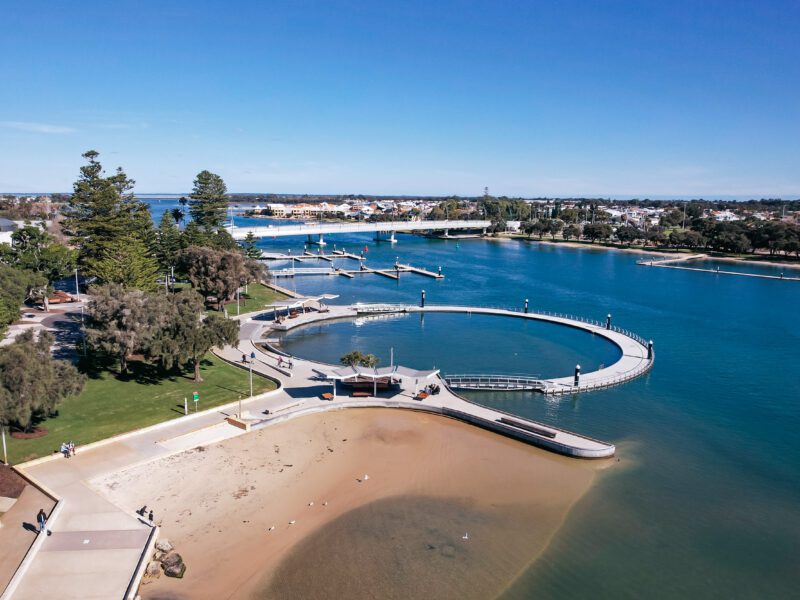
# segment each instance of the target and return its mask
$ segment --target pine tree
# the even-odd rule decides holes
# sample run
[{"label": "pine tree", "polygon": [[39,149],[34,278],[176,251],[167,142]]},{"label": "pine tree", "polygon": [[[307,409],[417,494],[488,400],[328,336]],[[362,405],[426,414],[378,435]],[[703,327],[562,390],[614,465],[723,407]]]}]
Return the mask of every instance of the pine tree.
[{"label": "pine tree", "polygon": [[257,245],[257,239],[251,230],[247,235],[242,244],[242,248],[246,257],[252,260],[257,260],[261,258],[261,251]]},{"label": "pine tree", "polygon": [[176,264],[178,254],[182,248],[182,236],[170,212],[165,212],[162,217],[159,227],[156,231],[156,238],[155,253],[160,267],[162,271],[167,271]]},{"label": "pine tree", "polygon": [[74,185],[74,190],[63,212],[65,218],[62,224],[63,231],[72,238],[72,243],[78,248],[80,265],[87,274],[97,275],[96,265],[116,249],[123,237],[135,237],[147,248],[151,248],[154,241],[149,210],[145,204],[135,199],[131,192],[134,183],[120,167],[113,175],[105,176],[102,166],[96,158],[100,155],[94,151],[89,151],[82,155],[89,163],[82,167],[80,176]]},{"label": "pine tree", "polygon": [[196,177],[189,203],[189,209],[192,220],[209,233],[215,232],[224,226],[227,207],[227,191],[225,183],[221,177],[206,170],[202,170]]},{"label": "pine tree", "polygon": [[102,282],[119,284],[128,289],[138,289],[148,291],[156,289],[159,272],[157,260],[151,256],[149,250],[141,240],[134,235],[130,234],[118,239],[115,246],[104,250],[101,256],[94,263],[92,271]]}]

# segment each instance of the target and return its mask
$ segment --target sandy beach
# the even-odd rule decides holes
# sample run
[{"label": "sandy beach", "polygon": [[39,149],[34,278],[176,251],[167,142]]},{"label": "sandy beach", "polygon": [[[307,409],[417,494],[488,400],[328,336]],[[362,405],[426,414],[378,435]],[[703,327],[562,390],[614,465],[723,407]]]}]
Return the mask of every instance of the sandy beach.
[{"label": "sandy beach", "polygon": [[154,509],[162,528],[161,537],[171,540],[188,565],[184,579],[147,579],[141,590],[144,599],[233,598],[486,598],[505,588],[545,548],[571,508],[590,487],[598,470],[613,463],[564,458],[488,432],[438,416],[386,409],[352,409],[299,418],[217,444],[178,454],[91,482],[114,502],[132,511],[146,504]]}]

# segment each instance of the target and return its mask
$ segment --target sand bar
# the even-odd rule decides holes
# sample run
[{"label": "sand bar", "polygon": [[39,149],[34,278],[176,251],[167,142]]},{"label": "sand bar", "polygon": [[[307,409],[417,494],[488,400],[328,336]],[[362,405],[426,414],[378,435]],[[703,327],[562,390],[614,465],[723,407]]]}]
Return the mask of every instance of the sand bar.
[{"label": "sand bar", "polygon": [[161,516],[162,538],[169,538],[189,566],[183,581],[160,577],[141,586],[142,598],[252,598],[291,597],[340,598],[379,597],[390,598],[439,597],[457,590],[460,598],[480,598],[504,588],[542,550],[563,521],[570,507],[588,490],[597,471],[609,461],[574,461],[443,417],[386,409],[353,409],[308,416],[93,480],[92,485],[118,504],[133,509],[148,503]]}]

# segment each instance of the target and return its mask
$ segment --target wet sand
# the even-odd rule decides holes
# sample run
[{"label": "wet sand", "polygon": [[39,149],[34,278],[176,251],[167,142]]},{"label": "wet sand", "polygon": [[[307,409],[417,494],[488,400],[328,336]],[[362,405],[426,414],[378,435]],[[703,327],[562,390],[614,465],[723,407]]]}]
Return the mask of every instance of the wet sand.
[{"label": "wet sand", "polygon": [[171,540],[188,565],[184,580],[160,578],[146,582],[141,589],[143,599],[250,598],[485,598],[498,594],[542,551],[564,520],[571,506],[588,490],[597,471],[610,463],[567,459],[455,421],[431,415],[386,409],[343,410],[300,418],[204,448],[192,450],[92,482],[115,502],[128,509],[152,506],[162,527],[161,537]]}]

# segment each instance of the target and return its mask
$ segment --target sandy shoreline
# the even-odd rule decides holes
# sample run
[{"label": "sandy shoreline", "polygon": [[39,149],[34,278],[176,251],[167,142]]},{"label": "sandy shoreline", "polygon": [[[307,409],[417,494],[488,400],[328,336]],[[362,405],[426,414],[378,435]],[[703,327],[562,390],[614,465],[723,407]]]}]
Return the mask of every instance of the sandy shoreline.
[{"label": "sandy shoreline", "polygon": [[163,577],[146,583],[141,590],[144,599],[309,597],[318,598],[395,598],[440,597],[483,598],[502,589],[543,550],[574,504],[589,489],[597,471],[610,463],[566,459],[455,421],[431,415],[384,409],[344,410],[305,417],[108,476],[92,483],[118,504],[133,510],[145,504],[154,508],[163,533],[183,556],[188,568],[183,581]]},{"label": "sandy shoreline", "polygon": [[[675,252],[665,252],[657,249],[627,248],[621,248],[599,244],[597,245],[576,242],[530,239],[519,237],[507,238],[528,242],[556,246],[582,249],[615,251],[636,254],[652,255],[660,259],[671,257],[678,258],[687,254]],[[800,269],[800,262],[783,262],[772,260],[768,261],[764,260],[754,260],[746,258],[728,257],[715,257],[699,248],[696,254],[703,254],[705,259],[717,261],[754,265],[758,265],[778,267]]]}]

